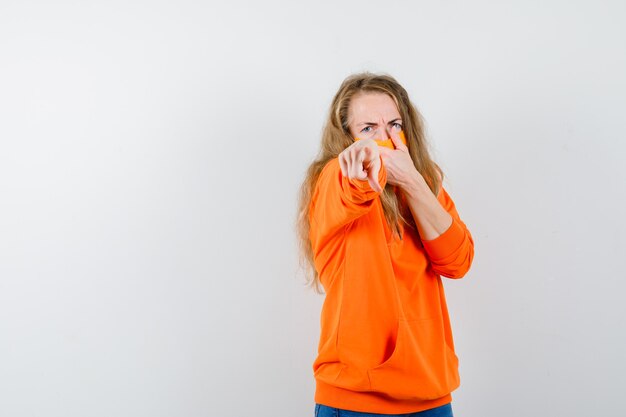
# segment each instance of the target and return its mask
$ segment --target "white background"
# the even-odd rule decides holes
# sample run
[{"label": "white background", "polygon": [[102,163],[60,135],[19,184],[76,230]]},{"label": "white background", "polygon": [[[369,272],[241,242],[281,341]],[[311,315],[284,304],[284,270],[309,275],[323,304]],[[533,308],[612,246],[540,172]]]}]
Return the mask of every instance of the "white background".
[{"label": "white background", "polygon": [[626,7],[622,1],[469,1],[231,2],[227,5],[197,1],[0,1],[0,416],[313,416],[313,361],[317,352],[322,297],[304,288],[298,265],[294,226],[297,192],[305,170],[318,150],[321,128],[333,95],[346,75],[363,70],[389,73],[398,79],[426,119],[434,157],[447,174],[446,187],[474,237],[476,254],[471,271],[461,280],[444,279],[461,373],[461,387],[452,394],[456,417],[624,415],[623,390],[626,385],[625,279],[626,223],[626,116]]}]

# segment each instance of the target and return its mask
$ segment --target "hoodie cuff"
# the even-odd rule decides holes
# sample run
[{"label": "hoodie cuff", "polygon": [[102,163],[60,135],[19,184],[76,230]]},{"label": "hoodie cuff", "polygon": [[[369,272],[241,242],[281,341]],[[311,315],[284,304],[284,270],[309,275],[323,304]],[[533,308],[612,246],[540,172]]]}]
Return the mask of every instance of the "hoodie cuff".
[{"label": "hoodie cuff", "polygon": [[461,224],[453,217],[452,223],[448,229],[439,236],[431,240],[422,240],[423,245],[431,260],[436,261],[441,261],[453,254],[462,246],[465,238],[465,231]]}]

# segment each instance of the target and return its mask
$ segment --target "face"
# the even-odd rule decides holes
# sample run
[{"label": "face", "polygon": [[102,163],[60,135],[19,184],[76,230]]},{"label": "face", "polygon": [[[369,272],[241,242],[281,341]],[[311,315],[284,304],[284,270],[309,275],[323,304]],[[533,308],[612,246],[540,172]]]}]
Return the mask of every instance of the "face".
[{"label": "face", "polygon": [[390,138],[392,133],[399,134],[402,129],[402,120],[397,107],[393,99],[388,94],[373,92],[362,92],[355,95],[351,101],[348,110],[348,121],[350,132],[353,138],[366,139],[371,138],[378,141],[384,141]]}]

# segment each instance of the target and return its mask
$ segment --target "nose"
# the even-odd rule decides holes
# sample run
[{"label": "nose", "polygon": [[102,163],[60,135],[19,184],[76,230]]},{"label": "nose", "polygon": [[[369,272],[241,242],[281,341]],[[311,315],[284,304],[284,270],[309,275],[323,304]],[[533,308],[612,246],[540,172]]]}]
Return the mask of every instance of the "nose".
[{"label": "nose", "polygon": [[382,125],[385,126],[380,129],[379,138],[376,140],[384,141],[389,139],[390,137],[389,132],[387,129],[387,125]]}]

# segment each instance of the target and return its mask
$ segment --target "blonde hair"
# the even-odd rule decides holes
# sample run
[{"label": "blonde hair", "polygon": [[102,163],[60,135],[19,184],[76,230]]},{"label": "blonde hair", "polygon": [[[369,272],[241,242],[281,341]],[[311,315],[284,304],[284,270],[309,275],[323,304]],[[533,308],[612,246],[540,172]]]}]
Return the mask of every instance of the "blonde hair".
[{"label": "blonde hair", "polygon": [[[316,292],[321,294],[319,276],[314,264],[312,247],[309,236],[310,225],[309,220],[310,203],[317,179],[324,166],[354,142],[348,126],[348,112],[352,98],[357,94],[362,92],[387,94],[396,102],[403,124],[403,129],[407,142],[409,153],[418,172],[423,176],[434,195],[438,195],[443,177],[442,169],[429,157],[429,145],[425,136],[423,118],[411,102],[405,89],[390,75],[365,72],[351,75],[344,80],[334,97],[328,113],[328,117],[322,132],[321,145],[318,155],[308,168],[299,192],[298,213],[296,221],[296,228],[300,249],[300,265],[304,267],[307,287],[315,287]],[[394,190],[394,186],[387,184],[380,196],[385,217],[395,236],[402,238],[399,226],[400,221],[417,230],[412,216],[407,216],[408,220],[402,215],[399,199]]]}]

